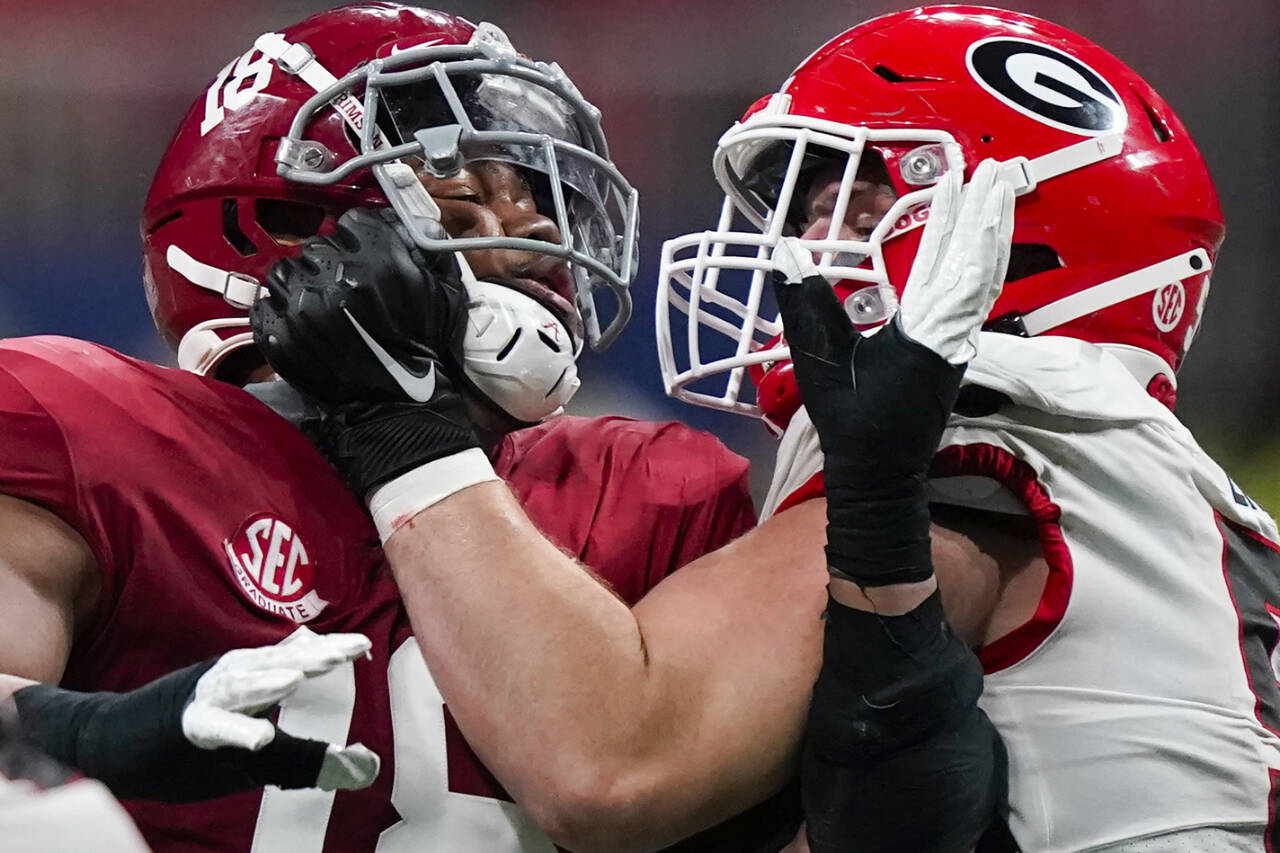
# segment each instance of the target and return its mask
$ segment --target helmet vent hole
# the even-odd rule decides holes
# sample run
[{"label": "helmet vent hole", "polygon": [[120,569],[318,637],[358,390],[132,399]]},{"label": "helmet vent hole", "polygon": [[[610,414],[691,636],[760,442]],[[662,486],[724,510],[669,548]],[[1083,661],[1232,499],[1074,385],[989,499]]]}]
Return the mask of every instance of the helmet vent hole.
[{"label": "helmet vent hole", "polygon": [[1016,243],[1011,246],[1008,268],[1005,279],[1006,284],[1040,273],[1064,267],[1064,265],[1056,250],[1045,244]]},{"label": "helmet vent hole", "polygon": [[1173,135],[1168,126],[1146,99],[1139,95],[1138,98],[1151,125],[1158,141],[1162,143],[1170,141]]},{"label": "helmet vent hole", "polygon": [[278,244],[288,246],[296,245],[318,233],[325,218],[325,210],[318,206],[299,202],[276,199],[257,199],[254,203],[255,219],[261,228]]},{"label": "helmet vent hole", "polygon": [[154,234],[164,226],[180,218],[183,214],[183,210],[178,210],[161,218],[149,229],[148,234]]},{"label": "helmet vent hole", "polygon": [[513,335],[496,356],[496,361],[502,361],[508,356],[522,335],[523,329],[518,327]]},{"label": "helmet vent hole", "polygon": [[882,64],[877,64],[874,69],[874,73],[889,82],[896,84],[916,82],[934,82],[939,81],[943,78],[932,76],[919,76],[902,74]]},{"label": "helmet vent hole", "polygon": [[238,205],[236,199],[222,199],[222,221],[223,235],[239,254],[246,257],[254,254],[258,251],[257,247],[241,229],[238,217]]}]

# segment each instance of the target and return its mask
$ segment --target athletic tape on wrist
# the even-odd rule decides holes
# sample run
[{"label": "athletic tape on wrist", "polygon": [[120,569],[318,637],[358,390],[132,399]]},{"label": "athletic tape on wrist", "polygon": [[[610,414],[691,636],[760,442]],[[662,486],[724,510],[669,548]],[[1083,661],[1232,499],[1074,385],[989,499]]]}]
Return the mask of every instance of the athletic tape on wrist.
[{"label": "athletic tape on wrist", "polygon": [[419,513],[438,502],[463,489],[480,483],[499,479],[484,452],[478,448],[471,448],[424,464],[384,484],[373,491],[368,500],[369,509],[381,540],[384,544],[401,527]]}]

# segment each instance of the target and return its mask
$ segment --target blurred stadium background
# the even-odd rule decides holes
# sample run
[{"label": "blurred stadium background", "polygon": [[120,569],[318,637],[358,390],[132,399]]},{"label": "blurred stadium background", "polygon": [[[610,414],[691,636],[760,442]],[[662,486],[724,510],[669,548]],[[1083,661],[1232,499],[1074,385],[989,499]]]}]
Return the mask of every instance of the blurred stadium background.
[{"label": "blurred stadium background", "polygon": [[[92,339],[145,358],[166,362],[171,358],[153,331],[140,286],[137,218],[153,169],[177,122],[222,65],[248,48],[255,37],[335,4],[311,0],[44,0],[0,1],[0,336],[57,333]],[[652,311],[659,245],[668,236],[712,226],[720,200],[708,167],[716,138],[750,102],[778,85],[817,44],[862,19],[904,7],[885,0],[784,2],[760,0],[649,0],[645,2],[452,0],[445,10],[503,26],[521,51],[537,59],[557,60],[602,111],[616,161],[642,194],[642,265],[635,285],[636,317],[618,345],[603,357],[584,357],[584,389],[574,409],[683,419],[721,434],[736,450],[761,461],[754,478],[758,496],[767,481],[772,442],[757,423],[670,402],[663,396],[654,353]],[[1180,416],[1241,483],[1274,512],[1280,509],[1280,249],[1280,202],[1274,163],[1280,132],[1280,5],[1273,0],[1122,0],[1021,0],[1020,9],[1052,19],[1102,43],[1148,78],[1190,126],[1218,183],[1229,224],[1203,331],[1180,378]]]}]

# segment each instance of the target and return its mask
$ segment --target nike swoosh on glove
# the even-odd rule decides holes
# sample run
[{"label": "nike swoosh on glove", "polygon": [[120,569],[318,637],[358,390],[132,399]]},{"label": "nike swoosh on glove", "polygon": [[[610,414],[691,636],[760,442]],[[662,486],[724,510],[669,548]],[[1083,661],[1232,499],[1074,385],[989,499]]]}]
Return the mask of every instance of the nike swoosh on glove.
[{"label": "nike swoosh on glove", "polygon": [[322,449],[346,476],[356,494],[366,498],[376,487],[424,464],[479,446],[452,377],[459,376],[466,317],[466,295],[454,254],[421,252],[391,209],[356,208],[341,215],[335,236],[307,239],[299,258],[280,261],[270,270],[266,284],[268,295],[254,304],[250,317],[256,343],[278,375],[316,401],[324,412]]}]

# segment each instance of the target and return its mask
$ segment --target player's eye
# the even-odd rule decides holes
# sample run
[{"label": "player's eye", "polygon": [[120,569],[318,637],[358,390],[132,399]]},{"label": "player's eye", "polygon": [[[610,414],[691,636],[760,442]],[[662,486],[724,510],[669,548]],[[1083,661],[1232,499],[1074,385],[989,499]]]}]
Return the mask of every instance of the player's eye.
[{"label": "player's eye", "polygon": [[444,200],[465,202],[475,204],[481,203],[481,196],[473,190],[463,189],[446,191],[437,195],[437,198]]}]

